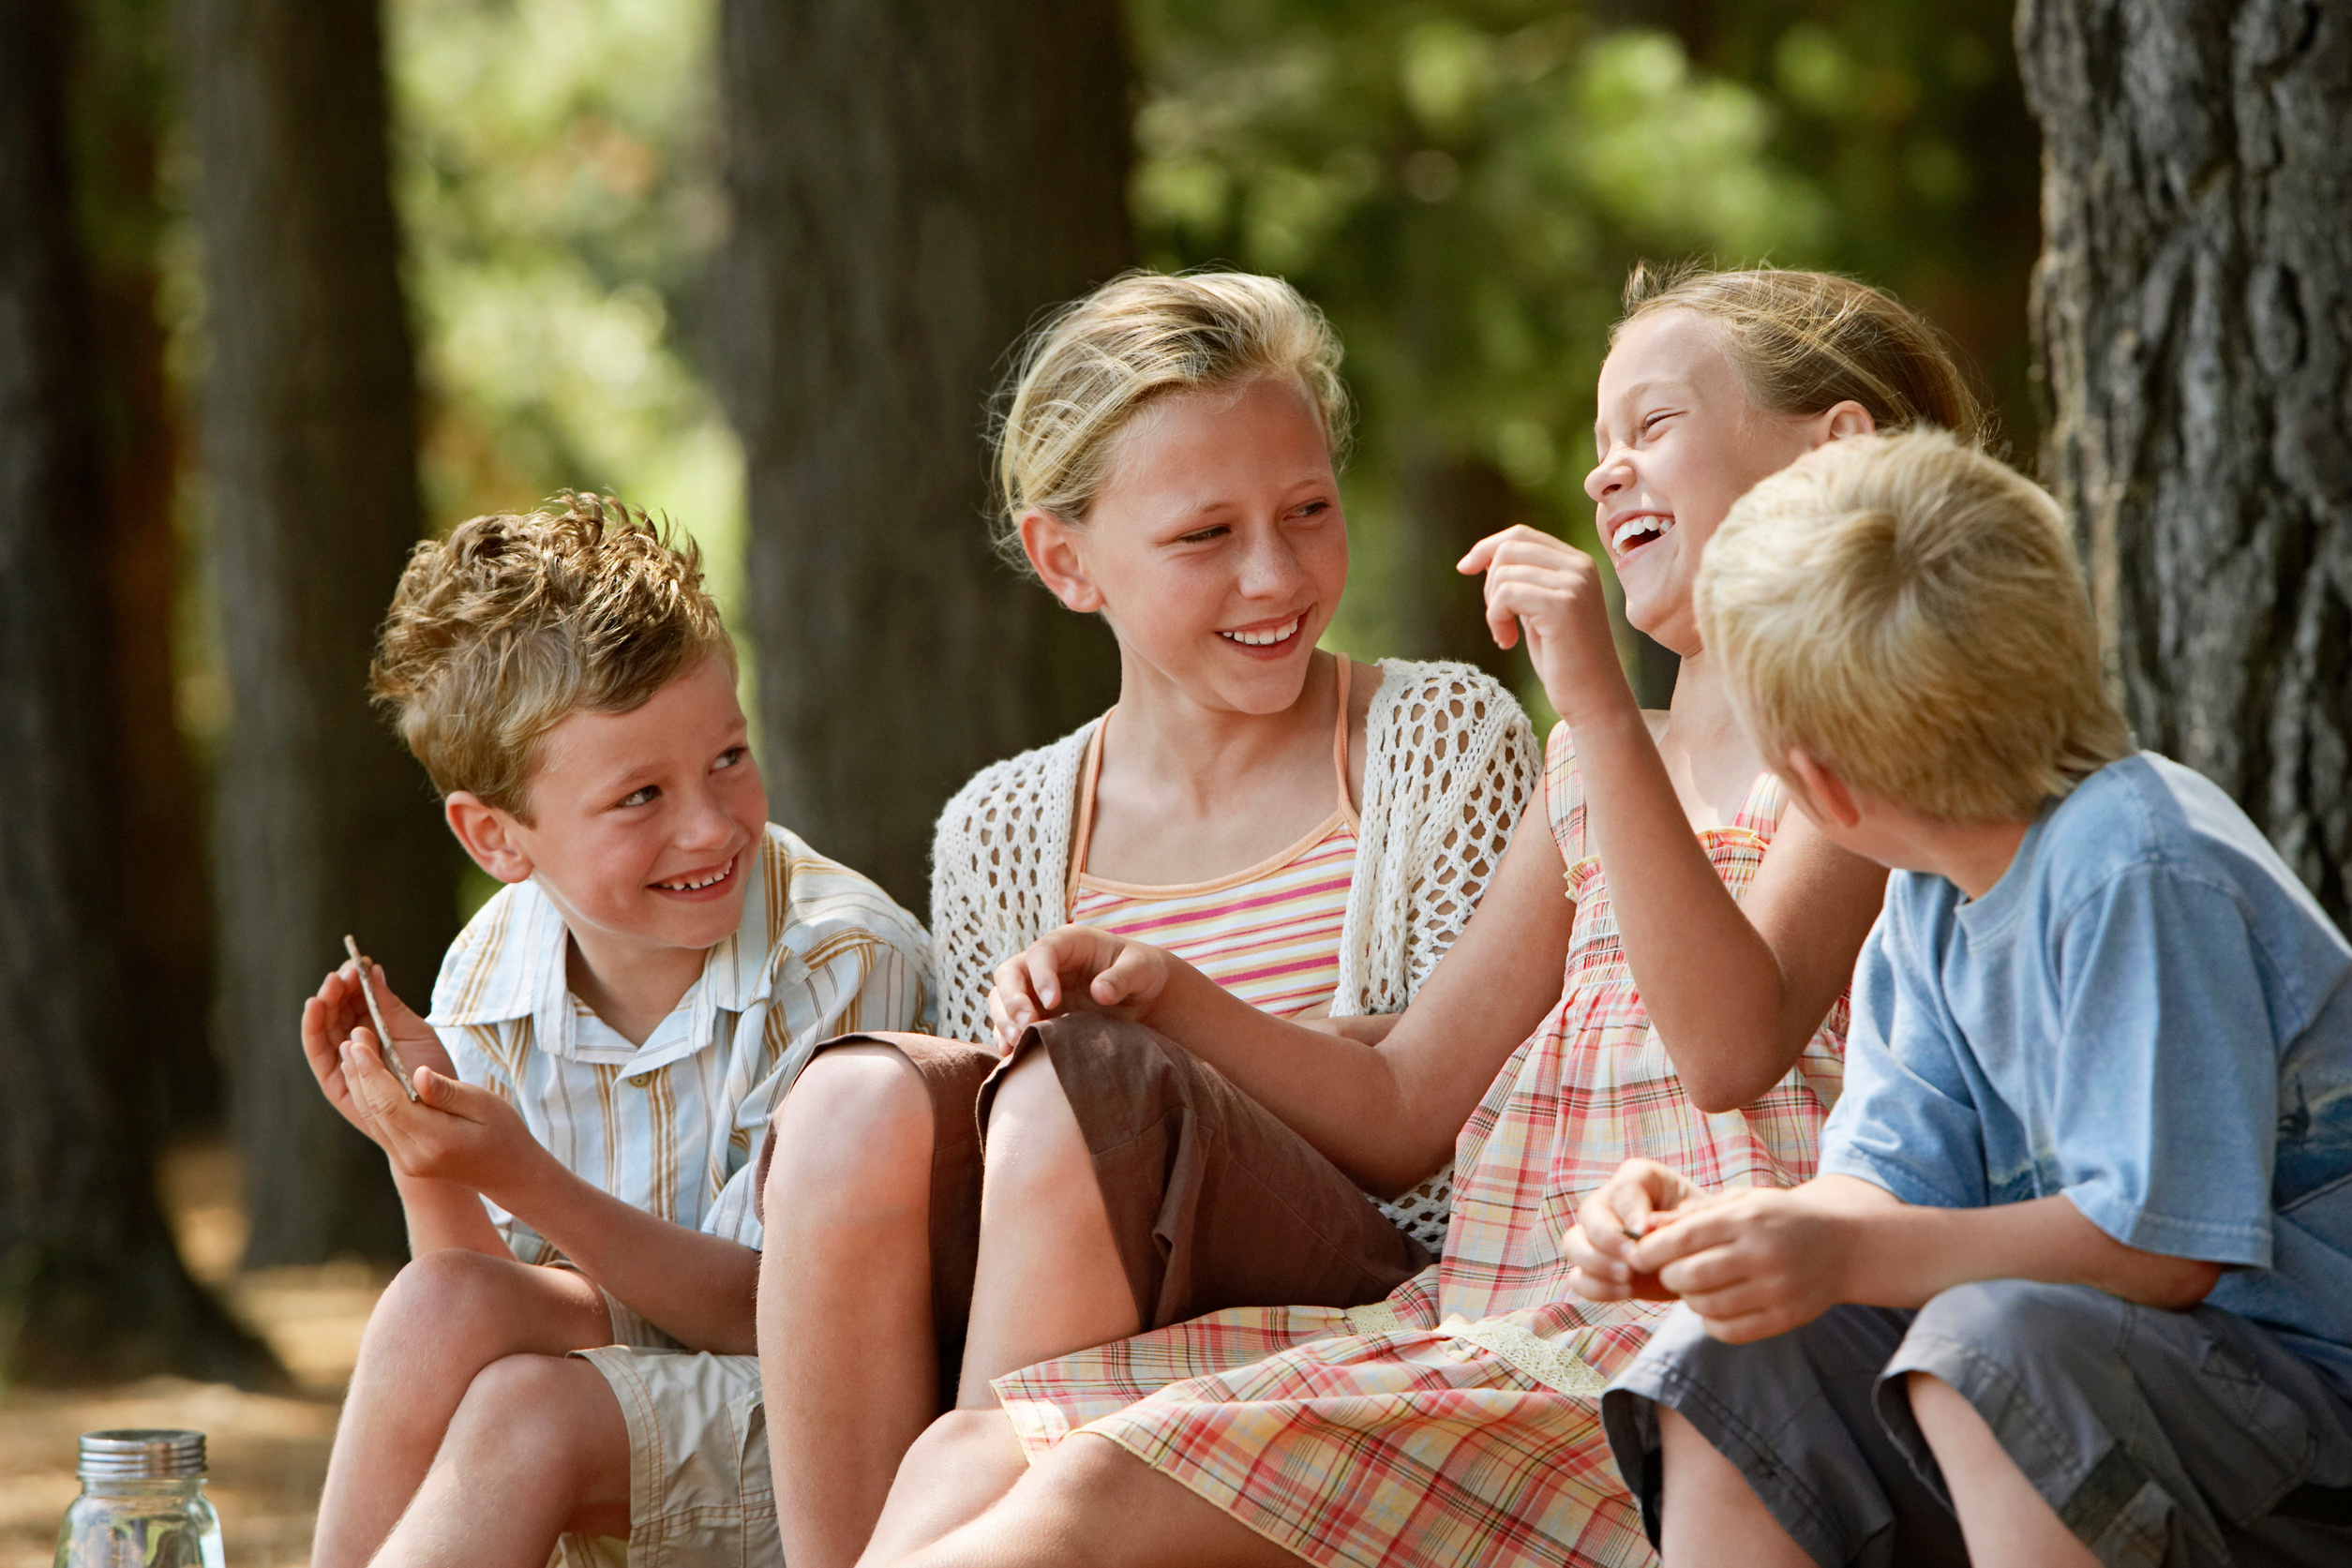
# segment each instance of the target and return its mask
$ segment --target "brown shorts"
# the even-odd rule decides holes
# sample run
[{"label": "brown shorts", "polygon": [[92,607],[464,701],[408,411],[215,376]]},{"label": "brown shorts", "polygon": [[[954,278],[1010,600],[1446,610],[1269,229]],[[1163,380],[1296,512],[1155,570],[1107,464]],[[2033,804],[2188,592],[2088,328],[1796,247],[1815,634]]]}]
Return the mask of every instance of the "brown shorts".
[{"label": "brown shorts", "polygon": [[[1006,1061],[1007,1069],[1033,1048],[1046,1052],[1086,1142],[1141,1322],[1147,1331],[1231,1307],[1308,1305],[1345,1307],[1379,1300],[1432,1261],[1425,1247],[1392,1225],[1370,1198],[1298,1134],[1210,1067],[1148,1027],[1094,1014],[1051,1021],[1026,1031]],[[996,1078],[981,1089],[979,1115],[983,1124]]]},{"label": "brown shorts", "polygon": [[1209,1067],[1143,1024],[1089,1015],[1050,1021],[1026,1031],[1009,1057],[968,1044],[901,1033],[845,1035],[817,1048],[876,1044],[897,1050],[915,1069],[928,1091],[934,1120],[929,1225],[933,1303],[943,1392],[955,1388],[969,1312],[980,1235],[983,1129],[996,1084],[1032,1048],[1046,1052],[1086,1142],[1142,1325],[1151,1330],[1230,1307],[1296,1305],[1352,1307],[1381,1299],[1432,1261],[1425,1247],[1395,1227],[1361,1190],[1294,1130]]}]

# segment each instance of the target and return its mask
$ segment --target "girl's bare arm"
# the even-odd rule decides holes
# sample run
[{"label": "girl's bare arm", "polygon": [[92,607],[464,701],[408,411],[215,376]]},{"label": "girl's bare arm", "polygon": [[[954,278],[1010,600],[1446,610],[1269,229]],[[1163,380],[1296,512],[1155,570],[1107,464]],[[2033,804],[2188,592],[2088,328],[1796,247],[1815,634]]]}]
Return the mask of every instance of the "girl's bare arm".
[{"label": "girl's bare arm", "polygon": [[1845,984],[1883,895],[1884,870],[1829,844],[1798,812],[1789,814],[1744,901],[1733,900],[1700,844],[1617,659],[1598,573],[1591,559],[1558,540],[1521,525],[1479,542],[1460,567],[1486,575],[1487,619],[1500,647],[1524,641],[1548,694],[1573,732],[1586,802],[1587,839],[1599,856],[1635,983],[1690,1099],[1704,1112],[1729,1111],[1753,1102],[1787,1072]]},{"label": "girl's bare arm", "polygon": [[1799,810],[1789,810],[1744,900],[1732,899],[1693,831],[1645,722],[1627,691],[1621,706],[1578,724],[1575,731],[1587,803],[1587,833],[1601,860],[1634,981],[1692,1103],[1710,1113],[1751,1104],[1788,1072],[1842,990],[1884,896],[1885,869],[1832,844]]}]

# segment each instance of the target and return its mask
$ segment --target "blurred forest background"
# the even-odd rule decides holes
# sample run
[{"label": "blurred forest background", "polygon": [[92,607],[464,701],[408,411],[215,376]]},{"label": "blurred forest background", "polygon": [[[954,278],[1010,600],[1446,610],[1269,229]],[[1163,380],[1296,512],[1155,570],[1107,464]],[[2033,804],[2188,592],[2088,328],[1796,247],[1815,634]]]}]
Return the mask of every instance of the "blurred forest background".
[{"label": "blurred forest background", "polygon": [[[1345,491],[1356,566],[1331,641],[1354,653],[1476,660],[1542,704],[1519,655],[1497,656],[1452,560],[1477,536],[1521,520],[1589,544],[1592,386],[1626,268],[1639,258],[1831,267],[1888,286],[1947,331],[2000,410],[2009,455],[2045,466],[2092,549],[2113,672],[2143,737],[2222,777],[2344,918],[2352,460],[2345,453],[2345,19],[2322,5],[1973,0],[0,0],[0,445],[2,773],[19,826],[1,849],[0,1381],[188,1373],[267,1384],[273,1354],[187,1276],[151,1193],[163,1152],[224,1137],[244,1160],[246,1269],[405,1252],[382,1158],[332,1119],[299,1062],[294,1012],[352,929],[421,1005],[445,940],[487,889],[447,844],[422,775],[364,706],[366,650],[406,545],[463,517],[588,487],[665,513],[696,534],[738,638],[776,815],[922,909],[929,817],[973,767],[1068,729],[1116,691],[1110,645],[988,560],[981,523],[984,403],[1024,323],[1124,266],[1230,264],[1288,276],[1332,315],[1362,417]],[[1652,702],[1671,689],[1672,658],[1625,632],[1627,665]]]}]

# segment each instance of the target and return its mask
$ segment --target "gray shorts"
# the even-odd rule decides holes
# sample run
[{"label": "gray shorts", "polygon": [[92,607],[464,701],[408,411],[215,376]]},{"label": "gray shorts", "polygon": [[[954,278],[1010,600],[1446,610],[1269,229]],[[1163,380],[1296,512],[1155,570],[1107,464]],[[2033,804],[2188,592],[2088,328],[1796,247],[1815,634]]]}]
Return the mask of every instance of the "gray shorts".
[{"label": "gray shorts", "polygon": [[1655,1405],[1670,1407],[1741,1471],[1777,1521],[1822,1565],[1962,1564],[1967,1561],[1940,1474],[1910,1410],[1905,1374],[1918,1370],[1945,1381],[1969,1399],[2043,1496],[2105,1564],[2177,1568],[2352,1563],[2352,1392],[2262,1327],[2216,1307],[2176,1313],[2137,1307],[2090,1288],[2001,1280],[1953,1288],[1915,1312],[1847,1306],[1778,1337],[1737,1347],[1714,1341],[1686,1307],[1671,1314],[1603,1396],[1603,1421],[1618,1465],[1657,1540],[1660,1468]]}]

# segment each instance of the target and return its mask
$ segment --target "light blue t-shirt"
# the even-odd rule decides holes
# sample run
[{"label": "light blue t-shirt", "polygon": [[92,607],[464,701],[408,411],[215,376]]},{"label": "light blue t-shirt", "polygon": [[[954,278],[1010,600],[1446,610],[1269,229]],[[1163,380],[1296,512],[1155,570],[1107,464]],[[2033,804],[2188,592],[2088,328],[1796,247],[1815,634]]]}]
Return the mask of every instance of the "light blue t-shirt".
[{"label": "light blue t-shirt", "polygon": [[1912,1204],[1985,1207],[2062,1193],[2108,1235],[2145,1250],[2232,1265],[2207,1301],[2285,1332],[2293,1348],[2352,1377],[2352,948],[2237,806],[2202,776],[2150,753],[2108,765],[2039,816],[1998,885],[1974,903],[1941,876],[1898,872],[1857,964],[1844,1093],[1825,1127],[1820,1172],[1867,1179]]}]

